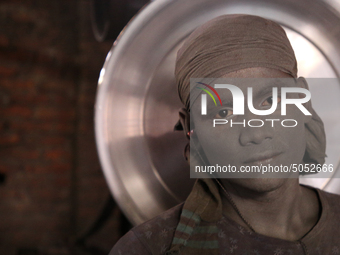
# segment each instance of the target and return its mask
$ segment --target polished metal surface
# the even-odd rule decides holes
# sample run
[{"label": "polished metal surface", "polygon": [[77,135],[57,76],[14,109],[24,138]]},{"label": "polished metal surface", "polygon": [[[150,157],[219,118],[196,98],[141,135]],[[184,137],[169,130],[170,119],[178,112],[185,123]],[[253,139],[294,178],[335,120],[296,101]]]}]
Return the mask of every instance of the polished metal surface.
[{"label": "polished metal surface", "polygon": [[[174,0],[170,1],[156,0],[151,3],[129,23],[111,49],[100,75],[96,105],[95,124],[97,145],[102,166],[106,179],[112,193],[122,209],[133,224],[138,224],[150,218],[184,200],[190,191],[194,180],[189,178],[189,171],[183,156],[183,152],[186,142],[184,133],[172,130],[178,119],[178,109],[182,107],[178,98],[173,76],[176,53],[184,39],[199,25],[219,15],[230,13],[243,13],[257,15],[274,20],[284,26],[296,52],[299,66],[299,75],[307,77],[339,77],[340,69],[340,10],[338,2],[329,0],[325,2],[318,0],[248,0]],[[332,107],[340,107],[339,101],[340,91],[338,86],[327,89],[326,94],[317,87],[311,88],[312,94],[323,95],[317,99],[313,98],[313,104],[325,122],[328,147],[327,153],[330,160],[338,162],[340,153],[338,131],[340,127],[340,110],[334,111],[331,116],[325,103],[332,99]],[[339,179],[330,178],[328,179],[305,179],[303,182],[340,194]]]}]

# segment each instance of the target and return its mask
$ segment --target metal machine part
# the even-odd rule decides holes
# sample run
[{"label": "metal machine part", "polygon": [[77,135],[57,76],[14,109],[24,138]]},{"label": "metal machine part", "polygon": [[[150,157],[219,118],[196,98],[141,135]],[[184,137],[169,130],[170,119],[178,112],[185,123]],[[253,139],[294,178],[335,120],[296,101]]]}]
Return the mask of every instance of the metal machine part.
[{"label": "metal machine part", "polygon": [[[257,15],[276,21],[285,28],[297,55],[300,77],[340,77],[340,6],[337,1],[303,0],[176,0],[168,1],[159,0],[152,2],[129,23],[114,44],[107,57],[99,78],[95,114],[96,139],[101,163],[107,182],[114,197],[131,222],[136,225],[185,200],[195,180],[189,178],[189,169],[182,154],[187,141],[183,133],[172,129],[178,120],[178,111],[182,106],[179,100],[174,80],[174,66],[177,51],[183,41],[196,27],[213,18],[223,14],[240,13]],[[338,162],[340,153],[338,132],[340,125],[340,116],[330,115],[323,102],[332,100],[332,107],[339,107],[340,86],[327,89],[328,94],[322,93],[322,98],[312,100],[314,107],[324,121],[326,129],[328,147],[327,154],[334,161]],[[331,177],[327,179],[303,179],[302,182],[336,193],[340,193],[339,179]],[[312,93],[319,94],[319,88],[311,88]],[[340,171],[336,171],[334,175],[340,175]]]}]

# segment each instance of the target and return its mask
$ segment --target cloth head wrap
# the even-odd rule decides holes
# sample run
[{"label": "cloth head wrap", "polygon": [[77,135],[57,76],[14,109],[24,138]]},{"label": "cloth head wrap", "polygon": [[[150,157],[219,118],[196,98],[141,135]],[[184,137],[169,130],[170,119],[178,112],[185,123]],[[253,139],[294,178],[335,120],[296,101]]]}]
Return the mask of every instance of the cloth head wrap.
[{"label": "cloth head wrap", "polygon": [[[187,38],[177,54],[175,74],[179,95],[188,112],[190,108],[190,78],[218,78],[230,72],[251,67],[263,67],[276,69],[288,74],[295,78],[297,77],[297,64],[294,52],[284,30],[277,23],[257,16],[236,14],[238,15],[223,15],[213,19],[199,27]],[[212,179],[198,179],[184,204],[180,220],[175,233],[170,250],[165,254],[183,254],[188,255],[195,254],[208,255],[219,254],[217,221],[222,218],[222,207],[220,194],[216,182]],[[311,106],[312,120],[305,125],[307,145],[304,159],[304,163],[312,163],[323,164],[325,160],[325,135],[322,121]],[[187,125],[187,121],[181,125]]]},{"label": "cloth head wrap", "polygon": [[297,64],[294,52],[283,28],[275,22],[256,16],[248,15],[236,15],[222,15],[204,24],[191,33],[177,53],[175,72],[176,81],[180,98],[184,105],[189,109],[190,82],[190,78],[217,78],[221,77],[225,74],[238,70],[253,67],[262,67],[273,68],[289,74],[293,77],[297,77]]}]

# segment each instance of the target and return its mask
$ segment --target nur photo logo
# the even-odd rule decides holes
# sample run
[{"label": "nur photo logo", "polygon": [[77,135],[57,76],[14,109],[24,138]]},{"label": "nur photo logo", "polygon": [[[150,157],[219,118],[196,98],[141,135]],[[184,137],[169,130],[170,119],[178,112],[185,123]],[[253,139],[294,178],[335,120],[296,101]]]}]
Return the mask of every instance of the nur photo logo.
[{"label": "nur photo logo", "polygon": [[[269,109],[265,109],[259,110],[254,107],[253,98],[253,87],[247,87],[247,102],[248,110],[253,114],[259,116],[266,116],[274,113],[277,109],[279,102],[280,104],[281,112],[281,116],[286,116],[287,112],[287,105],[295,105],[304,115],[308,116],[312,115],[303,104],[311,100],[311,94],[309,90],[299,87],[280,87],[280,103],[278,99],[278,87],[272,87],[271,106]],[[235,85],[229,84],[215,84],[214,87],[202,82],[195,82],[206,87],[198,86],[196,88],[206,92],[201,94],[201,115],[208,115],[207,96],[208,94],[213,101],[216,108],[218,105],[214,96],[216,96],[221,107],[223,106],[223,104],[220,96],[216,89],[227,89],[231,92],[232,98],[232,116],[241,115],[245,115],[245,97],[243,91]],[[235,125],[241,125],[246,126],[246,124],[251,127],[262,127],[266,121],[271,123],[271,126],[274,127],[274,122],[280,121],[282,126],[287,127],[294,127],[299,123],[294,119],[282,119],[284,120],[276,119],[250,119],[246,122],[245,118],[242,122],[236,122],[231,119],[223,118],[213,119],[213,128],[217,125],[223,125],[229,123],[231,127]],[[288,93],[297,93],[305,96],[302,98],[289,98]],[[288,125],[289,122],[295,124],[291,125]]]}]

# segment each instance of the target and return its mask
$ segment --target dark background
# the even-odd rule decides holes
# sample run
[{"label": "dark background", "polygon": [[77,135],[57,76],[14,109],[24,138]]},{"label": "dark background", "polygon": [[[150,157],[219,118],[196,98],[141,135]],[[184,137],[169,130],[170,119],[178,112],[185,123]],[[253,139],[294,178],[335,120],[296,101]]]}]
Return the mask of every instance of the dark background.
[{"label": "dark background", "polygon": [[92,235],[77,243],[77,239],[85,234],[101,212],[110,195],[99,164],[95,143],[93,125],[94,104],[99,73],[113,40],[106,42],[97,42],[92,34],[90,15],[90,0],[25,0],[0,1],[0,167],[0,255],[29,255],[36,254],[57,255],[80,254],[106,254],[121,235],[123,222],[120,210],[116,207],[110,211],[110,216],[103,226]]}]

